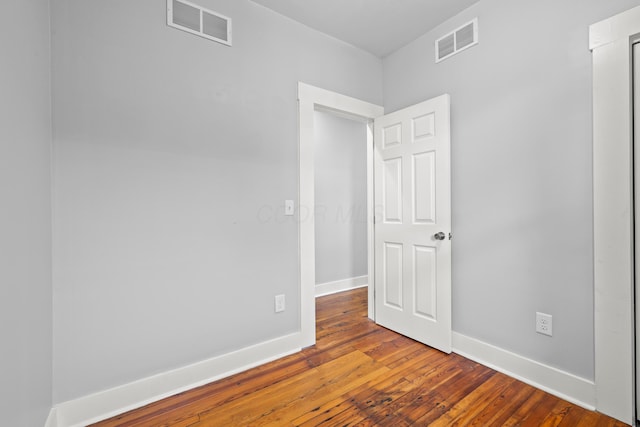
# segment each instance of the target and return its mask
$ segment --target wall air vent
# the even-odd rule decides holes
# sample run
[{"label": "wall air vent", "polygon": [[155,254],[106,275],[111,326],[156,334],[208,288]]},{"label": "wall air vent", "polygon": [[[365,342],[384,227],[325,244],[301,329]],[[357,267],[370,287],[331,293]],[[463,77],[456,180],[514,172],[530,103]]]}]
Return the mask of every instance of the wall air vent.
[{"label": "wall air vent", "polygon": [[448,34],[435,41],[436,63],[441,61],[477,44],[478,42],[478,21],[477,18],[472,21],[460,27]]},{"label": "wall air vent", "polygon": [[231,19],[215,12],[206,9],[185,0],[167,0],[167,22],[169,26],[215,41],[226,45],[231,46],[232,42],[231,37]]}]

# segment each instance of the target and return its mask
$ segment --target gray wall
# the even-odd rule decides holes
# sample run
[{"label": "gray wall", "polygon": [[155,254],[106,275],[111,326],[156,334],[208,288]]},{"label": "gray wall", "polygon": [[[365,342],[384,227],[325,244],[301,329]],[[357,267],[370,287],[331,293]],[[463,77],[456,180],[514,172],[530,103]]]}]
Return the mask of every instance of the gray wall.
[{"label": "gray wall", "polygon": [[[54,402],[60,402],[219,355],[295,331],[299,323],[299,297],[297,225],[292,217],[283,217],[283,202],[297,196],[297,84],[298,80],[376,103],[382,103],[381,60],[294,22],[246,0],[201,0],[199,4],[233,18],[233,47],[228,47],[166,26],[166,2],[154,0],[60,0],[53,3],[53,56],[55,173],[54,178]],[[274,315],[273,304],[275,294],[285,294],[289,303],[285,313]]]},{"label": "gray wall", "polygon": [[316,283],[320,284],[367,275],[367,152],[366,148],[367,128],[366,123],[347,119],[329,113],[316,111],[314,119],[315,141],[314,149],[315,185],[315,203]]},{"label": "gray wall", "polygon": [[[446,92],[452,95],[453,277],[453,329],[458,332],[589,379],[594,377],[592,245],[591,55],[588,49],[588,25],[639,4],[639,0],[568,0],[564,1],[482,0],[473,7],[383,60],[385,111],[392,111]],[[438,64],[434,64],[434,39],[478,16],[481,44]],[[535,311],[553,314],[554,336],[550,338],[534,333]]]},{"label": "gray wall", "polygon": [[52,366],[51,227],[51,169],[50,52],[49,11],[48,0],[10,0],[3,3],[3,24],[0,28],[0,51],[2,64],[0,70],[0,333],[2,344],[0,352],[0,424],[8,426],[28,427],[44,425],[51,406]]}]

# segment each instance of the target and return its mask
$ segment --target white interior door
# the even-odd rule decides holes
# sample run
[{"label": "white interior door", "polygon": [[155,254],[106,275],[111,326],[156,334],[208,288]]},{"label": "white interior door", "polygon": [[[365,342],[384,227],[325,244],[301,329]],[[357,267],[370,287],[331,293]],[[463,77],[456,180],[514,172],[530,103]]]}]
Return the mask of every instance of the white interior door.
[{"label": "white interior door", "polygon": [[447,353],[451,353],[451,250],[450,123],[450,95],[444,95],[376,119],[374,140],[375,212],[375,309],[376,323]]}]

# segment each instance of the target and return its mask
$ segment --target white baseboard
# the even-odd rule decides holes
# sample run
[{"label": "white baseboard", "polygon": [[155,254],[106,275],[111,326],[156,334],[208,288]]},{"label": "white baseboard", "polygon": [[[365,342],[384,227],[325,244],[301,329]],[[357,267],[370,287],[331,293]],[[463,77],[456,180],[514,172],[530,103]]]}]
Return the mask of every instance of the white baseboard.
[{"label": "white baseboard", "polygon": [[45,426],[46,427],[56,427],[58,426],[57,421],[57,412],[55,408],[52,408],[46,421]]},{"label": "white baseboard", "polygon": [[190,389],[197,387],[300,351],[300,333],[295,333],[184,367],[146,378],[111,389],[59,404],[52,409],[53,416],[53,424],[49,425],[49,420],[46,427],[79,427],[100,421]]},{"label": "white baseboard", "polygon": [[368,275],[351,278],[320,284],[316,284],[315,289],[315,296],[317,297],[324,296],[336,293],[354,289],[367,286],[368,284]]},{"label": "white baseboard", "polygon": [[535,387],[575,404],[590,410],[595,410],[596,398],[596,390],[595,383],[567,372],[543,364],[492,345],[458,333],[454,332],[452,336],[453,342],[453,351],[462,356],[522,381]]}]

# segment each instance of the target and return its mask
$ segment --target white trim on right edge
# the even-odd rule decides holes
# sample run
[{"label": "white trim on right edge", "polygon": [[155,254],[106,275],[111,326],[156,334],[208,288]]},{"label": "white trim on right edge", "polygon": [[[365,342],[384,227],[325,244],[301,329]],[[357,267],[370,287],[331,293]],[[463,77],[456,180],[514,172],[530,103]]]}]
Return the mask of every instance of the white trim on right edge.
[{"label": "white trim on right edge", "polygon": [[636,35],[640,33],[640,6],[590,26],[589,37],[593,68],[593,191],[594,249],[594,326],[596,405],[598,411],[630,424],[635,423],[634,374],[634,317],[633,300],[634,286],[633,167],[632,64],[631,43]]},{"label": "white trim on right edge", "polygon": [[492,345],[455,332],[452,335],[454,352],[460,355],[538,388],[563,399],[590,410],[595,410],[595,383],[564,371],[543,364]]}]

